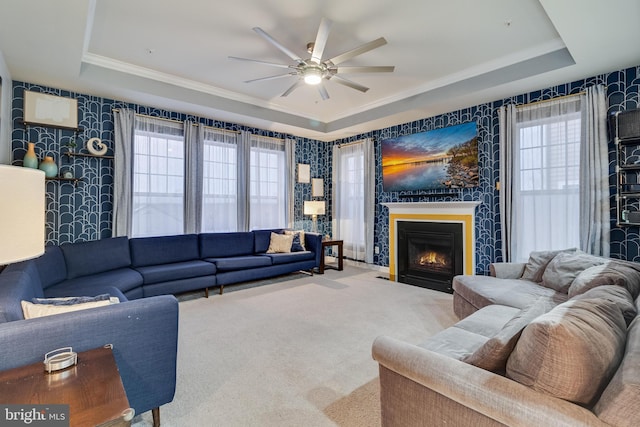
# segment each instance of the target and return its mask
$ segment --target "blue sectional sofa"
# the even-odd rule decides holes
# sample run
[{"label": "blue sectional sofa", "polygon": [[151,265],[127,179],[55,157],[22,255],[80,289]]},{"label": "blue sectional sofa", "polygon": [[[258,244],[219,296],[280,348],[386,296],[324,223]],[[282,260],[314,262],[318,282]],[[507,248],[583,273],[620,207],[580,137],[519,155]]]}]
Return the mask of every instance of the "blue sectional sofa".
[{"label": "blue sectional sofa", "polygon": [[[82,351],[113,343],[113,350],[130,404],[138,414],[154,409],[154,421],[159,418],[159,406],[172,401],[175,393],[178,326],[178,303],[173,294],[202,289],[219,286],[221,294],[224,285],[317,268],[322,254],[321,234],[305,233],[305,250],[288,253],[267,253],[272,233],[283,234],[283,229],[230,233],[210,233],[142,238],[117,237],[95,241],[49,246],[41,257],[8,266],[0,274],[0,371],[44,360],[44,354],[60,347],[72,346],[75,351]],[[103,294],[118,297],[121,303],[92,309],[25,320],[20,302],[44,297],[95,296]]]},{"label": "blue sectional sofa", "polygon": [[222,294],[224,285],[271,277],[303,270],[313,270],[319,266],[322,250],[320,233],[305,233],[305,251],[285,253],[267,253],[272,232],[282,235],[284,228],[245,232],[213,233],[137,238],[121,237],[47,247],[45,254],[36,260],[42,275],[44,294],[49,297],[76,295],[108,293],[105,288],[115,287],[130,300],[158,295],[175,294],[202,289],[208,294],[208,289],[218,286]]}]

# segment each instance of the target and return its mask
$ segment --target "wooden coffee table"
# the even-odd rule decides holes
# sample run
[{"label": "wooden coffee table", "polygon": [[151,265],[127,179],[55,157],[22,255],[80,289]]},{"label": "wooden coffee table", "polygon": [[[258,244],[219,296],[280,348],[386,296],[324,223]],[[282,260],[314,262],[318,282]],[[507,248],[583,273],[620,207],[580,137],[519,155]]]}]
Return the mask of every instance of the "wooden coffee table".
[{"label": "wooden coffee table", "polygon": [[69,426],[130,426],[130,421],[133,416],[133,411],[129,405],[110,345],[100,348],[78,353],[78,365],[47,374],[43,362],[0,372],[0,404],[35,405],[69,404]]}]

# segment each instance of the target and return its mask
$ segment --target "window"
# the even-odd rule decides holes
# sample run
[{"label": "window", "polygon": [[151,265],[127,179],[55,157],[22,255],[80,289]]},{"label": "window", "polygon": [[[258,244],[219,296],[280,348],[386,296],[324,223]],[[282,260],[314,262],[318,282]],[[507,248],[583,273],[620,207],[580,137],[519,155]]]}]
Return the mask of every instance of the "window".
[{"label": "window", "polygon": [[[292,145],[286,146],[284,140],[241,133],[190,124],[185,136],[184,123],[176,121],[132,114],[134,132],[131,138],[133,146],[131,193],[121,199],[131,201],[130,209],[123,203],[119,212],[131,211],[121,228],[132,237],[139,237],[181,234],[187,232],[222,232],[245,231],[249,229],[287,227],[292,202],[287,199],[292,196],[289,164],[293,160],[286,160],[293,154]],[[122,131],[127,125],[116,122]],[[123,184],[124,193],[128,192],[127,186]]]},{"label": "window", "polygon": [[250,199],[249,204],[250,220],[249,229],[256,229],[286,227],[287,223],[286,207],[287,203],[286,177],[284,141],[271,138],[252,136],[250,155]]},{"label": "window", "polygon": [[579,246],[579,220],[580,148],[582,128],[580,105],[580,98],[559,100],[522,107],[517,114],[514,189],[514,203],[516,235],[514,261],[526,261],[530,252],[536,250],[562,249]]},{"label": "window", "polygon": [[182,124],[169,122],[145,117],[136,117],[134,147],[133,209],[132,222],[132,236],[137,237],[179,234],[183,233],[184,227],[183,203],[184,199],[184,139],[182,133]]},{"label": "window", "polygon": [[367,262],[372,262],[373,227],[373,217],[374,213],[373,202],[373,172],[371,171],[373,163],[373,149],[370,140],[365,140],[334,149],[333,161],[334,169],[333,175],[334,225],[334,231],[335,237],[344,241],[344,251],[346,257]]},{"label": "window", "polygon": [[237,134],[205,128],[203,163],[203,181],[202,224],[202,232],[230,232],[237,231],[237,206],[238,202],[237,193],[237,145],[236,138]]}]

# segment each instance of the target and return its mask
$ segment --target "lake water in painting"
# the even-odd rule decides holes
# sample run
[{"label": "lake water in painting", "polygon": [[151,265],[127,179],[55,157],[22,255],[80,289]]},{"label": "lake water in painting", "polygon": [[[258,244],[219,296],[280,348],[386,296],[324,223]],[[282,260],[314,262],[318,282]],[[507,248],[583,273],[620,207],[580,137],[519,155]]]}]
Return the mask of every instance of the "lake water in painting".
[{"label": "lake water in painting", "polygon": [[409,165],[387,166],[383,167],[383,183],[385,191],[416,191],[442,188],[442,183],[447,177],[447,171],[448,161],[414,163]]}]

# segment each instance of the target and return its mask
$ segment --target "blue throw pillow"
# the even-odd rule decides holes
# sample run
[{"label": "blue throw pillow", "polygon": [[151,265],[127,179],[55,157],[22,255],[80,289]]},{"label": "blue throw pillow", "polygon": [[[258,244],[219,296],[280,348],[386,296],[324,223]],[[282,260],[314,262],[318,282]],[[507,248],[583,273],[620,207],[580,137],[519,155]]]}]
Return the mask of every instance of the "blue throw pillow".
[{"label": "blue throw pillow", "polygon": [[304,251],[304,249],[302,245],[301,244],[300,237],[300,233],[295,233],[293,239],[291,248],[291,252],[295,252]]}]

